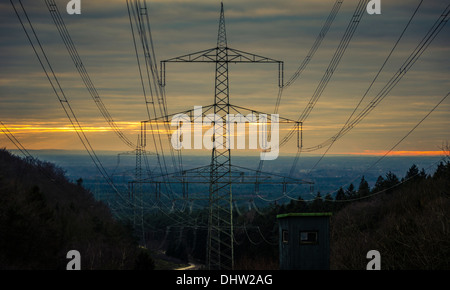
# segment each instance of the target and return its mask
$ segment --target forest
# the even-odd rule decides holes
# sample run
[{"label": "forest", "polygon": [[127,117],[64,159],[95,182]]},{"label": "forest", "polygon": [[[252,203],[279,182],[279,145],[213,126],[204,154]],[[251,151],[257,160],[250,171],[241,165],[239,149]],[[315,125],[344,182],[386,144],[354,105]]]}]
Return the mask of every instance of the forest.
[{"label": "forest", "polygon": [[[306,201],[299,197],[286,204],[273,203],[264,208],[245,210],[234,211],[235,269],[242,270],[277,270],[279,266],[278,242],[279,238],[277,214],[299,212],[331,212],[330,269],[335,270],[365,270],[368,262],[366,255],[369,250],[380,251],[383,270],[450,270],[450,218],[450,163],[448,159],[440,162],[433,174],[428,174],[413,164],[401,178],[388,171],[384,176],[379,176],[377,181],[371,189],[363,176],[357,186],[351,184],[346,188],[340,188],[334,196],[328,194],[324,196],[318,191],[313,199]],[[146,217],[146,223],[153,225],[153,230],[148,232],[150,242],[154,242],[153,247],[165,247],[166,254],[187,261],[205,261],[206,228],[173,227],[171,217],[154,214]],[[194,214],[198,222],[207,222],[207,211],[201,211]]]},{"label": "forest", "polygon": [[13,155],[5,150],[0,150],[0,270],[65,270],[68,262],[66,255],[70,250],[78,250],[81,254],[81,270],[113,270],[154,269],[154,262],[148,250],[139,247],[137,239],[132,235],[132,231],[129,227],[114,219],[109,208],[103,203],[95,200],[90,192],[83,188],[81,179],[74,183],[68,181],[63,170],[50,163],[32,159],[23,159]]},{"label": "forest", "polygon": [[[192,212],[162,214],[156,211],[145,215],[145,245],[128,220],[117,220],[104,202],[95,199],[90,191],[84,188],[82,178],[72,183],[66,178],[64,170],[51,163],[18,157],[5,150],[0,150],[0,269],[12,269],[31,270],[35,269],[64,270],[68,261],[65,253],[76,248],[82,255],[82,269],[103,270],[132,270],[173,269],[175,264],[160,262],[173,260],[182,265],[195,264],[201,269],[205,259],[208,212],[206,209]],[[311,200],[305,200],[300,197],[283,204],[274,202],[263,208],[234,208],[235,270],[278,270],[278,227],[276,215],[284,213],[301,212],[331,212],[331,249],[330,264],[332,270],[364,270],[367,264],[366,253],[370,250],[380,251],[383,270],[411,269],[434,270],[450,269],[450,219],[450,163],[447,158],[442,160],[431,175],[413,164],[402,178],[390,172],[378,178],[372,189],[363,177],[358,184],[339,189],[335,195],[316,193]],[[179,219],[194,220],[196,224],[174,225],[174,214]]]}]

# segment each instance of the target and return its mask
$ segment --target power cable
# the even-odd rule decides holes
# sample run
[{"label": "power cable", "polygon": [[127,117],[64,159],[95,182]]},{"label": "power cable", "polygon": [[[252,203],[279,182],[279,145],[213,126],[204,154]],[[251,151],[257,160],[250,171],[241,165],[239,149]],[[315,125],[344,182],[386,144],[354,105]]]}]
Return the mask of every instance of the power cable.
[{"label": "power cable", "polygon": [[448,5],[440,15],[436,21],[413,51],[405,61],[400,68],[391,78],[367,106],[351,121],[335,135],[321,144],[306,148],[302,148],[298,151],[294,160],[294,163],[291,169],[291,173],[293,173],[295,166],[301,152],[311,152],[322,148],[333,143],[351,130],[365,118],[390,92],[400,81],[406,74],[420,57],[443,28],[448,21],[450,10],[450,5]]},{"label": "power cable", "polygon": [[284,85],[280,88],[277,99],[275,107],[274,114],[277,114],[279,109],[280,104],[283,91],[293,84],[300,76],[311,60],[320,46],[323,40],[326,36],[328,31],[341,7],[343,0],[337,0],[333,6],[331,11],[326,20],[315,41],[309,51],[307,55],[296,71]]},{"label": "power cable", "polygon": [[124,198],[112,181],[92,147],[67,98],[53,69],[51,64],[39,39],[28,15],[23,5],[21,0],[18,0],[22,13],[25,18],[34,38],[34,40],[39,48],[39,52],[29,33],[20,13],[12,0],[9,0],[29,41],[45,74],[65,113],[73,127],[85,149],[94,163],[99,172],[119,197]]},{"label": "power cable", "polygon": [[[147,111],[152,133],[153,141],[155,148],[162,175],[168,172],[167,166],[165,158],[164,149],[160,135],[159,122],[156,122],[156,133],[158,141],[155,138],[155,131],[153,128],[153,124],[148,104],[152,104],[153,112],[155,119],[158,117],[155,101],[155,95],[158,103],[161,116],[168,116],[167,107],[164,88],[161,85],[161,81],[159,77],[155,54],[151,32],[148,9],[145,1],[142,2],[137,0],[131,1],[127,1],[127,7],[133,36],[133,40],[141,78],[141,82],[146,100]],[[132,18],[135,23],[145,59],[145,68],[147,75],[147,82],[144,82],[139,55],[136,42],[135,31]],[[177,171],[177,166],[174,155],[173,148],[169,145],[171,155],[174,168]],[[178,151],[178,167],[183,168],[182,161],[181,151]],[[170,128],[167,122],[163,122],[166,127],[167,136],[170,145]],[[146,87],[145,83],[148,83],[148,91],[150,92],[151,102],[147,101]],[[171,194],[174,194],[168,183],[163,184]],[[161,150],[161,156],[159,153]]]},{"label": "power cable", "polygon": [[117,125],[104,104],[88,73],[74,44],[63,19],[54,0],[44,0],[51,15],[55,25],[61,37],[72,60],[94,102],[104,118],[119,138],[127,145],[134,149],[136,145],[134,144],[128,139]]},{"label": "power cable", "polygon": [[[300,76],[311,60],[320,46],[341,7],[343,1],[337,0],[333,6],[331,11],[322,27],[322,28],[313,45],[310,49],[307,55],[296,71],[287,82],[287,83],[280,87],[279,89],[274,111],[274,114],[278,114],[279,107],[281,102],[283,91],[293,84]],[[264,160],[260,160],[257,170],[258,176],[262,170],[264,164]]]},{"label": "power cable", "polygon": [[31,159],[31,160],[35,160],[35,159],[21,143],[10,131],[6,125],[1,121],[0,122],[0,129],[5,135],[16,147],[25,157]]},{"label": "power cable", "polygon": [[[403,37],[405,33],[423,2],[423,0],[421,0],[404,28],[396,42],[383,63],[379,70],[372,81],[368,88],[351,114],[343,126],[341,130],[338,134],[341,134],[365,98],[378,78],[396,48]],[[328,152],[336,141],[337,139],[336,137],[328,147],[321,157],[314,165],[311,169],[310,171],[314,170],[316,167]]]},{"label": "power cable", "polygon": [[[417,129],[435,110],[447,99],[450,94],[450,92],[448,92],[422,119],[401,138],[382,156],[379,158],[362,173],[357,177],[348,183],[352,183],[358,179],[365,175],[365,173],[371,169],[384,159],[387,156],[399,145]],[[262,199],[260,196],[256,195],[259,198],[267,202],[273,202],[279,200],[284,197],[288,197],[289,199],[299,201],[299,199],[293,198],[288,196],[284,194],[285,195],[274,199]],[[378,192],[365,197],[357,199],[367,198],[373,195],[378,194]],[[336,193],[337,191],[336,189],[335,191],[329,192],[329,194]],[[295,188],[295,187],[288,192],[291,193]],[[303,201],[313,201],[309,200],[303,199]],[[352,200],[345,200],[348,201],[354,201]],[[341,188],[345,186],[340,186]]]}]

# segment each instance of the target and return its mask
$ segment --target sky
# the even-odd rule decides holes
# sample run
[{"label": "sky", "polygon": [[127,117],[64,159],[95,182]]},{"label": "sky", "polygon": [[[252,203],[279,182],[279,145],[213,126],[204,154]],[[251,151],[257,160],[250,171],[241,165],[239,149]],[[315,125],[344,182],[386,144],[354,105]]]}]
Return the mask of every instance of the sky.
[{"label": "sky", "polygon": [[[81,0],[81,15],[67,15],[65,7],[68,1],[56,0],[57,4],[84,64],[107,109],[126,136],[135,143],[138,137],[140,122],[148,119],[125,0]],[[25,148],[36,150],[82,150],[83,146],[72,127],[42,70],[9,1],[0,1],[0,119]],[[381,0],[381,15],[365,14],[329,83],[309,116],[303,123],[303,145],[309,148],[321,143],[338,132],[370,85],[420,1],[416,0],[393,1]],[[448,23],[405,76],[377,107],[358,125],[334,144],[327,154],[382,155],[410,131],[450,90],[450,30]],[[228,43],[229,47],[283,61],[285,80],[292,76],[307,55],[335,2],[331,0],[278,1],[258,0],[241,1],[225,0],[224,4]],[[157,63],[161,60],[216,47],[220,7],[220,0],[159,0],[147,2]],[[131,150],[111,130],[92,100],[72,62],[43,0],[22,0],[24,5],[65,93],[93,148],[99,151],[122,151]],[[279,113],[281,117],[296,120],[314,93],[344,33],[358,2],[354,0],[345,0],[322,44],[300,77],[288,88],[283,91]],[[166,101],[170,114],[212,104],[214,95],[214,64],[170,64],[166,65]],[[278,92],[278,67],[273,64],[229,64],[230,102],[236,105],[254,109],[261,112],[273,113]],[[362,104],[367,105],[398,70],[445,9],[450,1],[424,1],[396,49]],[[393,150],[400,155],[440,155],[442,144],[450,140],[450,98],[448,98]],[[294,154],[297,150],[295,139],[280,149],[280,155]],[[16,149],[4,134],[0,134],[0,148]],[[280,129],[280,139],[288,131]],[[322,154],[323,148],[310,154]],[[183,150],[188,155],[195,151]]]}]

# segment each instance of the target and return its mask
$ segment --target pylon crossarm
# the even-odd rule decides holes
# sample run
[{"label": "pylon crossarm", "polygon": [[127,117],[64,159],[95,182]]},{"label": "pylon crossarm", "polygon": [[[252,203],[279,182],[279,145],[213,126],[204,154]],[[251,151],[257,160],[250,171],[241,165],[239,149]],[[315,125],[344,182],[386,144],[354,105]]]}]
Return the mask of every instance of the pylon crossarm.
[{"label": "pylon crossarm", "polygon": [[[257,177],[258,179],[258,184],[269,184],[273,185],[282,184],[307,184],[312,185],[314,182],[282,175],[261,171],[256,176],[256,170],[236,165],[231,165],[232,170],[229,172],[230,176],[230,180],[221,180],[216,182],[216,184],[254,184]],[[178,172],[155,176],[148,178],[144,178],[139,181],[142,183],[154,183],[163,182],[157,180],[169,177],[175,180],[165,180],[166,183],[177,183],[184,182],[194,184],[202,184],[210,182],[210,176],[208,175],[210,172],[210,165],[206,165]],[[135,183],[134,181],[129,183]]]},{"label": "pylon crossarm", "polygon": [[174,62],[216,62],[216,52],[217,48],[212,48],[210,49],[204,50],[184,55],[161,61],[161,63]]},{"label": "pylon crossarm", "polygon": [[[224,49],[227,50],[227,57],[226,62],[237,63],[283,63],[283,61],[272,59],[268,57],[258,55],[227,47]],[[161,61],[161,63],[174,62],[200,62],[213,63],[217,62],[216,55],[219,48],[215,47],[217,48],[213,48],[192,53],[184,55]]]},{"label": "pylon crossarm", "polygon": [[[236,112],[236,113],[244,115],[242,111],[246,111],[252,113],[256,115],[267,115],[270,121],[270,118],[272,113],[267,113],[251,109],[235,105],[230,104],[230,108]],[[278,123],[292,123],[299,124],[303,122],[299,122],[299,121],[286,118],[279,116],[279,120]]]},{"label": "pylon crossarm", "polygon": [[[175,113],[160,117],[154,118],[155,119],[141,121],[141,123],[163,122],[170,123],[172,118],[177,115],[182,114],[184,114],[190,116],[194,122],[196,121],[194,118],[194,110],[196,109],[191,109],[189,110],[183,111]],[[200,116],[204,117],[207,115],[205,114],[215,106],[213,105],[208,105],[203,107],[202,108],[202,115]]]},{"label": "pylon crossarm", "polygon": [[[279,88],[283,87],[284,83],[284,62],[267,57],[258,55],[227,47],[223,48],[215,47],[217,48],[213,48],[192,53],[176,57],[166,60],[161,61],[160,70],[160,75],[161,83],[160,85],[164,87],[166,83],[165,80],[165,67],[166,63],[190,63],[194,62],[205,63],[215,63],[219,62],[226,63],[277,63],[279,70]],[[225,51],[225,58],[218,60],[217,56],[219,52],[224,53]]]},{"label": "pylon crossarm", "polygon": [[231,48],[226,48],[228,51],[228,57],[227,61],[229,62],[236,63],[283,63],[283,61],[281,61],[262,56],[256,54],[250,53],[235,49]]},{"label": "pylon crossarm", "polygon": [[[194,109],[189,110],[183,111],[175,113],[169,115],[148,120],[141,121],[141,123],[160,122],[169,122],[170,124],[170,119],[175,116],[179,114],[185,114],[193,118]],[[269,120],[272,113],[267,113],[247,108],[240,106],[229,104],[230,109],[232,109],[235,113],[244,115],[244,112],[249,113],[253,113],[259,115],[264,114],[268,116]],[[291,123],[300,124],[303,123],[296,120],[286,118],[279,116],[279,123]],[[202,107],[202,117],[205,117],[207,112],[211,110],[215,105],[209,105]],[[246,122],[249,120],[243,120]]]}]

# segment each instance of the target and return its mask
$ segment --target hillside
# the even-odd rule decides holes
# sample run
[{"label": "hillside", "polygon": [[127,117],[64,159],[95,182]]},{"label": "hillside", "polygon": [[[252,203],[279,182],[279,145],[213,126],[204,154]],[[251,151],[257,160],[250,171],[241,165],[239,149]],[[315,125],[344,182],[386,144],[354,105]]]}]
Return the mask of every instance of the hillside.
[{"label": "hillside", "polygon": [[81,179],[75,184],[67,180],[62,169],[56,167],[51,163],[22,159],[15,156],[4,150],[0,150],[0,269],[57,269],[64,270],[69,260],[65,257],[69,250],[78,250],[81,255],[81,269],[116,269],[153,268],[153,261],[144,250],[139,248],[129,229],[115,220],[107,206],[100,202],[95,200],[90,192],[83,188]]},{"label": "hillside", "polygon": [[[263,216],[251,211],[236,220],[247,227],[258,226],[262,235],[236,232],[236,237],[245,241],[236,247],[237,265],[243,269],[278,269],[278,229],[275,216],[280,213],[297,212],[333,212],[330,223],[331,230],[330,251],[331,249],[330,266],[332,270],[365,270],[369,260],[365,257],[370,250],[377,250],[381,257],[381,270],[450,270],[450,161],[440,163],[433,174],[428,175],[413,165],[401,179],[391,172],[379,177],[375,185],[371,190],[363,177],[358,187],[351,185],[345,189],[340,189],[334,197],[328,195],[324,197],[318,192],[314,201],[292,201],[286,205],[274,205],[266,209]],[[262,236],[266,243],[260,242]],[[255,247],[257,240],[259,244]],[[249,239],[245,239],[246,234]]]},{"label": "hillside", "polygon": [[[450,218],[450,162],[442,161],[432,173],[428,174],[413,164],[402,178],[390,172],[380,177],[371,189],[364,177],[355,187],[352,183],[346,188],[341,188],[335,195],[316,193],[314,200],[306,201],[301,198],[293,199],[287,204],[274,202],[263,208],[234,208],[235,268],[239,270],[279,270],[279,261],[278,246],[279,234],[276,216],[281,213],[304,212],[331,212],[330,268],[334,270],[365,270],[369,260],[365,257],[370,250],[378,250],[381,256],[381,269],[388,270],[409,269],[432,270],[450,269]],[[167,215],[147,214],[146,223],[150,225],[148,243],[164,249],[166,254],[183,260],[204,261],[205,255],[206,232],[205,227],[170,228],[176,216],[185,220],[194,218],[198,223],[207,221],[208,212],[199,210],[191,213],[171,213]]]},{"label": "hillside", "polygon": [[380,252],[382,269],[389,270],[450,270],[450,162],[439,164],[435,173],[429,176],[422,174],[413,166],[407,174],[403,183],[398,185],[382,187],[380,193],[368,199],[351,203],[335,214],[332,220],[332,236],[331,261],[334,269],[365,269],[367,262],[366,255],[369,250],[376,250]]},{"label": "hillside", "polygon": [[[205,257],[206,231],[204,227],[171,228],[174,214],[186,220],[194,218],[199,223],[206,223],[208,213],[204,210],[169,213],[165,215],[150,213],[145,216],[146,222],[147,246],[159,254],[152,258],[148,251],[139,248],[130,228],[114,219],[109,209],[105,204],[94,199],[91,193],[84,188],[81,178],[76,184],[68,181],[63,170],[49,163],[19,158],[4,150],[0,150],[0,269],[65,269],[67,263],[66,252],[75,249],[81,253],[82,269],[171,269],[175,267],[167,256],[175,257],[184,264],[197,261],[201,264]],[[401,179],[391,172],[379,177],[372,189],[363,177],[358,185],[340,189],[336,195],[322,195],[319,191],[313,201],[293,200],[287,204],[271,203],[268,207],[256,209],[235,208],[235,269],[250,270],[259,269],[278,270],[278,235],[277,214],[291,212],[333,212],[331,219],[331,268],[341,270],[355,269],[364,270],[368,262],[366,255],[369,250],[376,250],[381,253],[381,269],[419,269],[423,270],[450,269],[450,192],[450,161],[439,163],[434,173],[428,174],[413,165]]]}]

